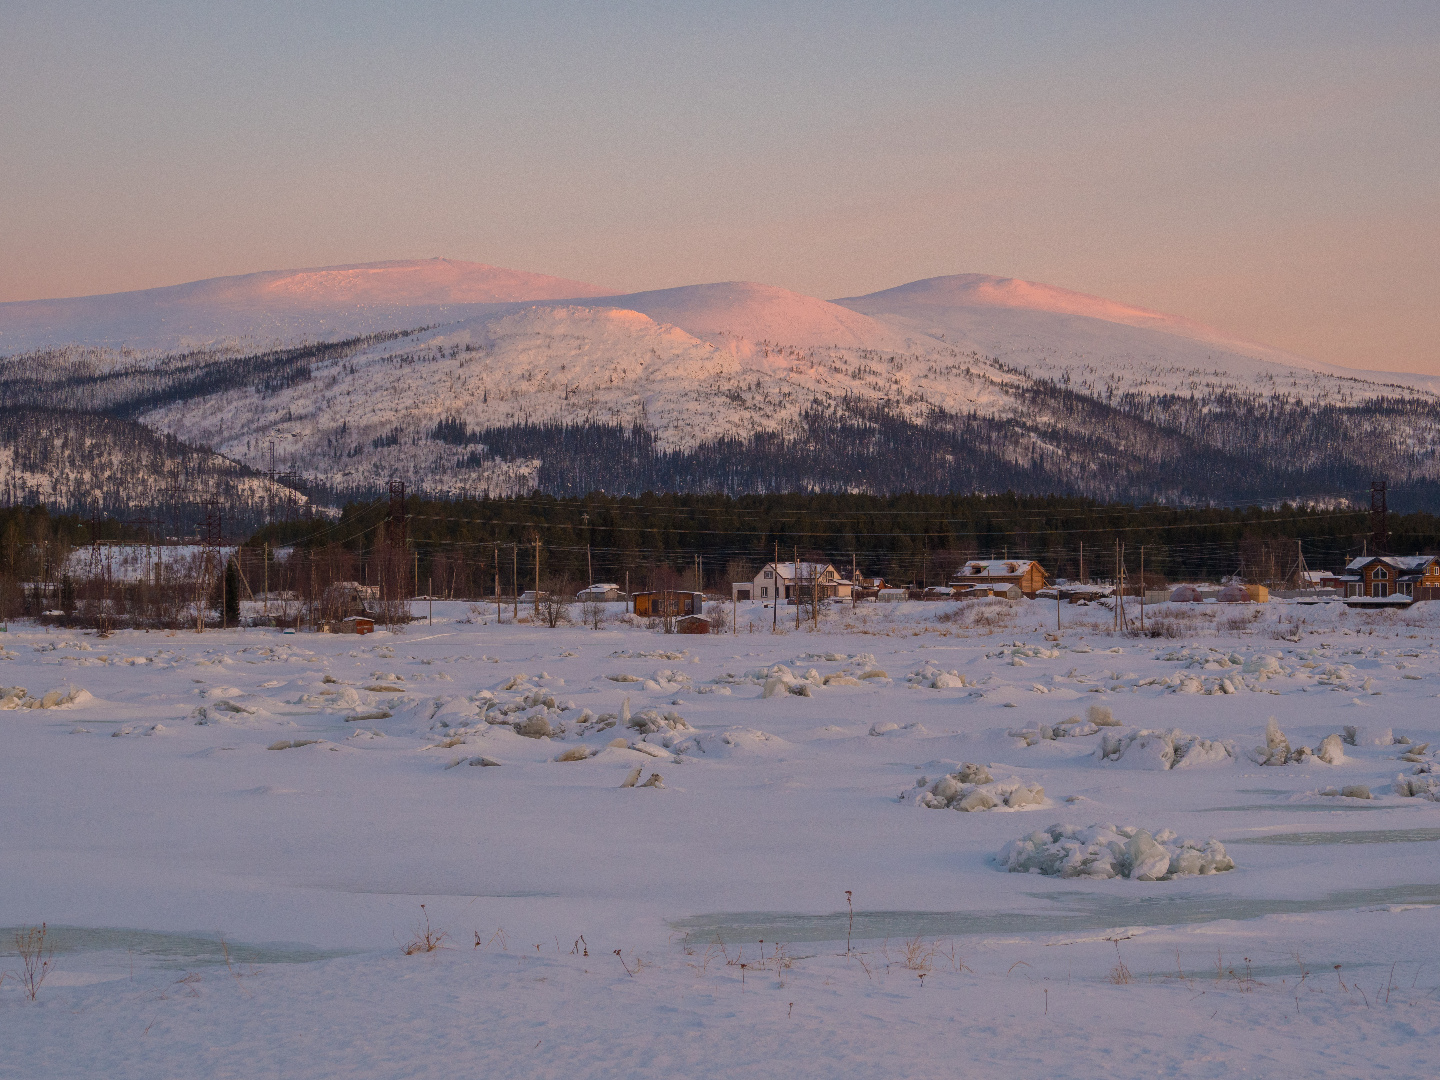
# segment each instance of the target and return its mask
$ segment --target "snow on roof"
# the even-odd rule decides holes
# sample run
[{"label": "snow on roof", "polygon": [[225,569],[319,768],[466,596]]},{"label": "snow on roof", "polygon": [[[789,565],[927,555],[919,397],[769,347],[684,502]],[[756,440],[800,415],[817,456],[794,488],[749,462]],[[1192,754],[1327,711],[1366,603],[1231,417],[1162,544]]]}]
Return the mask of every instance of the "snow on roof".
[{"label": "snow on roof", "polygon": [[1428,565],[1436,560],[1436,556],[1430,555],[1404,556],[1370,555],[1355,558],[1347,565],[1346,570],[1359,570],[1377,561],[1395,569],[1408,572],[1419,572],[1424,570]]},{"label": "snow on roof", "polygon": [[1020,559],[981,560],[976,559],[965,562],[955,573],[956,577],[1010,577],[1025,574],[1030,568],[1034,560]]}]

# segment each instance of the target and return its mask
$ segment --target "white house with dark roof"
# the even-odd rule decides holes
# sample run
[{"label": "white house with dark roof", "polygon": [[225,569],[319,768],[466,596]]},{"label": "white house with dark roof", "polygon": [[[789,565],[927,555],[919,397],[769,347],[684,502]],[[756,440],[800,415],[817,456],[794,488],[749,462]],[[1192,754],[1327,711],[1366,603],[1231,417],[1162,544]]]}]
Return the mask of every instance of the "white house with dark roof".
[{"label": "white house with dark roof", "polygon": [[808,599],[813,589],[821,599],[851,599],[852,583],[841,575],[831,563],[797,562],[767,563],[751,581],[732,582],[732,595],[735,599],[767,602],[795,600],[802,596]]}]

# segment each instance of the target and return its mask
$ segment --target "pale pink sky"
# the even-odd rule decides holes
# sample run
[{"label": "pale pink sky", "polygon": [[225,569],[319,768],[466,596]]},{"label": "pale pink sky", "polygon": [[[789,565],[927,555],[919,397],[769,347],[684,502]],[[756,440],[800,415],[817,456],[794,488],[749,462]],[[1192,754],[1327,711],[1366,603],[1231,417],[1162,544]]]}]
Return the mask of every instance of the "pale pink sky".
[{"label": "pale pink sky", "polygon": [[941,273],[978,272],[1028,278],[1196,319],[1236,334],[1334,363],[1440,373],[1440,5],[1301,3],[629,3],[595,3],[474,4],[9,4],[0,46],[0,301],[110,292],[258,270],[441,255],[575,278],[625,291],[731,279],[758,280],[822,297],[854,295]]}]

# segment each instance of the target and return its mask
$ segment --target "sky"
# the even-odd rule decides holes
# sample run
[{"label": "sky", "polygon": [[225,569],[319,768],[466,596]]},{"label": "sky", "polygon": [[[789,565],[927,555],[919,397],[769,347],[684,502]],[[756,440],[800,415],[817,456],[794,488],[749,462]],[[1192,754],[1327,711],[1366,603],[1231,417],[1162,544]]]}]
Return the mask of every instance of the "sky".
[{"label": "sky", "polygon": [[823,298],[856,295],[943,273],[988,273],[1040,281],[1202,321],[1233,334],[1338,364],[1440,373],[1440,2],[904,2],[633,2],[185,3],[0,1],[0,302],[123,291],[250,271],[441,256],[569,277],[626,292],[725,279],[761,281]]}]

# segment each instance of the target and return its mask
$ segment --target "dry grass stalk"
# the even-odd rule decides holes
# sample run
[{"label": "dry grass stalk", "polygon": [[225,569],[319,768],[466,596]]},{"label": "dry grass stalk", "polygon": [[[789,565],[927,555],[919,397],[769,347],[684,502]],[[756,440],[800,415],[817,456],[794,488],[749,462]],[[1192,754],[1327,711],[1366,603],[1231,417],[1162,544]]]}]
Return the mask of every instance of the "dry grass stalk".
[{"label": "dry grass stalk", "polygon": [[499,940],[502,951],[508,951],[508,941],[503,928],[498,928],[488,941],[483,939],[479,931],[474,931],[474,943],[473,948],[485,948]]},{"label": "dry grass stalk", "polygon": [[422,918],[414,927],[412,940],[402,948],[405,956],[432,952],[442,948],[442,943],[448,936],[447,932],[434,930],[431,925],[426,906],[421,903]]}]

